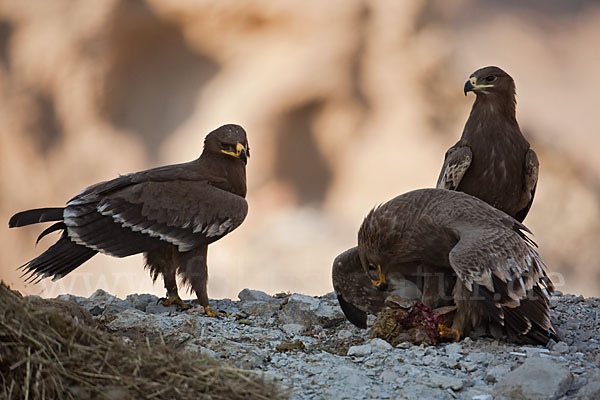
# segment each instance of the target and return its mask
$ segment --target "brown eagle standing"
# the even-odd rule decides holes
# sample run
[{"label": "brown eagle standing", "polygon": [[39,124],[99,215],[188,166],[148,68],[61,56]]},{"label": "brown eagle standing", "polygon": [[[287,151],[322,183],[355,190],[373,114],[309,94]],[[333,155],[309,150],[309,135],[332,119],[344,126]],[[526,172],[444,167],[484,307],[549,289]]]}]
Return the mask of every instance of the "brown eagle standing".
[{"label": "brown eagle standing", "polygon": [[199,158],[188,163],[165,166],[130,174],[90,186],[68,201],[65,208],[47,208],[28,210],[16,214],[9,220],[9,227],[18,227],[43,222],[58,221],[40,234],[38,241],[52,231],[62,231],[60,239],[42,254],[22,266],[30,281],[38,282],[45,277],[62,278],[99,252],[117,257],[124,257],[143,252],[147,265],[154,280],[162,274],[168,297],[161,302],[166,306],[176,304],[183,309],[190,307],[179,298],[175,274],[180,274],[184,282],[192,288],[209,315],[215,315],[208,306],[207,281],[207,246],[240,226],[247,214],[246,190],[246,165],[249,151],[246,133],[239,125],[225,125],[206,135],[203,151]]},{"label": "brown eagle standing", "polygon": [[530,231],[515,219],[472,196],[454,191],[435,189],[420,189],[401,195],[373,209],[364,220],[358,234],[358,249],[362,267],[374,286],[393,292],[397,284],[404,285],[404,279],[398,281],[395,275],[400,271],[401,276],[416,264],[432,272],[430,282],[437,282],[437,288],[430,285],[431,290],[423,290],[424,303],[433,307],[446,300],[445,285],[455,273],[456,278],[451,299],[457,307],[452,326],[462,337],[478,326],[487,326],[493,335],[499,337],[506,335],[512,340],[544,345],[551,338],[559,340],[550,320],[548,293],[553,291],[553,285],[544,270],[544,263],[534,248],[535,244],[527,235]]},{"label": "brown eagle standing", "polygon": [[515,83],[508,74],[498,67],[490,66],[475,71],[464,85],[464,95],[471,91],[476,94],[476,99],[459,141],[447,151],[436,188],[462,191],[483,200],[494,207],[505,212],[521,222],[525,219],[533,201],[537,183],[539,164],[536,154],[522,134],[516,119]]}]

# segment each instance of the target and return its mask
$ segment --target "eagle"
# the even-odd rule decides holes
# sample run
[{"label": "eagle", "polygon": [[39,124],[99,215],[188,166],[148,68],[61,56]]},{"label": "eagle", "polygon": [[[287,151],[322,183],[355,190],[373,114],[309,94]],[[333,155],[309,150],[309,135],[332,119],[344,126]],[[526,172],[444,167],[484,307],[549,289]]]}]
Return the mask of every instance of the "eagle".
[{"label": "eagle", "polygon": [[36,243],[51,232],[61,231],[60,239],[42,254],[21,266],[27,281],[36,283],[47,277],[57,280],[68,274],[99,252],[120,258],[143,252],[146,265],[154,281],[162,274],[166,291],[162,304],[166,306],[175,304],[184,310],[190,307],[179,298],[176,275],[195,292],[199,304],[204,306],[208,315],[217,315],[209,306],[207,287],[207,247],[241,225],[247,215],[248,207],[245,197],[247,192],[246,175],[247,160],[250,155],[246,132],[241,126],[230,124],[219,127],[205,137],[203,151],[199,158],[190,162],[160,167],[125,175],[89,186],[67,202],[65,207],[32,209],[15,214],[9,221],[10,228],[45,222],[56,222],[40,234]]},{"label": "eagle", "polygon": [[515,83],[511,76],[498,67],[490,66],[475,71],[464,85],[464,94],[475,92],[476,98],[460,139],[457,143],[448,150],[435,188],[461,191],[476,197],[522,222],[528,213],[533,201],[538,180],[539,164],[537,156],[521,132],[516,117]]},{"label": "eagle", "polygon": [[[550,320],[549,305],[549,294],[553,292],[553,286],[545,271],[545,264],[535,249],[536,245],[528,235],[530,231],[519,221],[479,199],[461,192],[437,189],[420,189],[399,196],[371,210],[361,225],[358,235],[358,251],[361,264],[373,287],[393,293],[397,285],[405,286],[405,273],[418,267],[425,278],[422,288],[422,303],[433,308],[452,302],[457,307],[451,326],[463,337],[479,326],[487,326],[491,335],[532,344],[545,344],[551,339],[560,340]],[[448,282],[454,282],[451,292],[446,289]]]}]

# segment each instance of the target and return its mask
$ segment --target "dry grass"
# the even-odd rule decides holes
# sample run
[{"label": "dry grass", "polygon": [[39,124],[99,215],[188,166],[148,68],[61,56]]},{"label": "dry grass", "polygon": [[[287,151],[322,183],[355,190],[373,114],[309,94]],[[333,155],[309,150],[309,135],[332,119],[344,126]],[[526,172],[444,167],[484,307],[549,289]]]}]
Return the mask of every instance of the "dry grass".
[{"label": "dry grass", "polygon": [[2,283],[0,287],[0,398],[13,399],[99,398],[116,399],[142,398],[147,399],[279,399],[287,396],[277,386],[264,380],[260,373],[228,367],[213,359],[196,353],[185,353],[177,352],[162,343],[152,343],[148,340],[126,343],[122,337],[111,335],[98,328],[89,314],[75,304],[61,301],[23,298],[18,292],[13,292]]}]

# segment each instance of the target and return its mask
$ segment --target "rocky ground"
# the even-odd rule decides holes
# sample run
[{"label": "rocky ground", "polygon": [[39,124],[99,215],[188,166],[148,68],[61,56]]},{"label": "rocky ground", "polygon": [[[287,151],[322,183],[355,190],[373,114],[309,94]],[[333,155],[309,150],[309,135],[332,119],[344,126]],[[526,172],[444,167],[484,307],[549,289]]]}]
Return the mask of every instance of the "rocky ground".
[{"label": "rocky ground", "polygon": [[439,399],[474,399],[481,400],[497,398],[534,399],[600,399],[600,299],[561,295],[552,297],[552,316],[564,341],[550,343],[545,347],[521,346],[485,338],[476,339],[466,338],[460,342],[426,347],[403,343],[395,348],[381,339],[369,339],[368,332],[356,328],[346,321],[333,294],[317,297],[294,294],[279,294],[272,297],[262,292],[245,289],[239,295],[239,302],[227,299],[211,301],[212,308],[229,313],[228,317],[210,318],[204,315],[201,306],[181,313],[172,306],[167,308],[157,303],[158,297],[149,294],[131,295],[123,300],[98,289],[90,298],[62,295],[60,299],[74,301],[92,313],[109,331],[122,336],[126,342],[137,335],[159,338],[178,351],[194,351],[205,353],[239,367],[263,371],[265,376],[292,390],[292,399],[432,398]]}]

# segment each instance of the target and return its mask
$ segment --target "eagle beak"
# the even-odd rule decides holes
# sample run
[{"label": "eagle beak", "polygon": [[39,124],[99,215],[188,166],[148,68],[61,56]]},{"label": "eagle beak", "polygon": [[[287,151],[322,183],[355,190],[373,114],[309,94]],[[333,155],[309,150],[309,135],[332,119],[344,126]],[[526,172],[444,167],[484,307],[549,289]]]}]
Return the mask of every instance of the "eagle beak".
[{"label": "eagle beak", "polygon": [[465,83],[464,88],[464,93],[466,97],[467,93],[467,92],[471,91],[474,92],[483,88],[487,88],[495,86],[492,84],[477,84],[477,79],[476,77],[472,77]]},{"label": "eagle beak", "polygon": [[379,279],[377,280],[371,280],[372,283],[378,290],[383,291],[387,289],[388,285],[385,278],[384,274],[382,273],[381,266],[379,265],[377,266],[378,270]]},{"label": "eagle beak", "polygon": [[248,157],[248,152],[246,147],[240,143],[237,143],[236,150],[238,159],[239,158],[246,166]]},{"label": "eagle beak", "polygon": [[473,91],[474,89],[474,82],[476,85],[476,78],[471,78],[465,83],[464,88],[464,95],[466,96],[469,91]]},{"label": "eagle beak", "polygon": [[245,165],[247,164],[248,152],[247,147],[242,144],[238,142],[236,145],[236,151],[234,152],[230,152],[225,150],[221,150],[222,153],[235,157],[241,160]]}]

